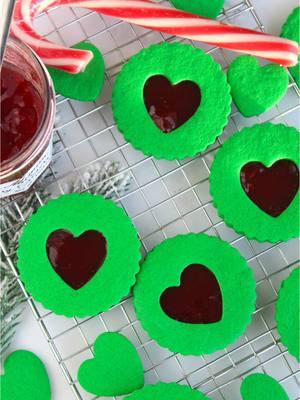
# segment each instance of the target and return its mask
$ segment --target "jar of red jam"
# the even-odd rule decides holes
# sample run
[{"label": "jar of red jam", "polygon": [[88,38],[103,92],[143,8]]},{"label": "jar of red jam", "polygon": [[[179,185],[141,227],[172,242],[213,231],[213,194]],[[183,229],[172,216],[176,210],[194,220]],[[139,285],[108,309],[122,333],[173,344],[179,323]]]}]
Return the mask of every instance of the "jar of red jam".
[{"label": "jar of red jam", "polygon": [[0,198],[27,191],[50,164],[52,153],[52,134],[55,115],[55,95],[51,79],[46,68],[36,54],[28,47],[15,39],[9,39],[1,69],[1,140],[0,149],[1,153],[0,172]]}]

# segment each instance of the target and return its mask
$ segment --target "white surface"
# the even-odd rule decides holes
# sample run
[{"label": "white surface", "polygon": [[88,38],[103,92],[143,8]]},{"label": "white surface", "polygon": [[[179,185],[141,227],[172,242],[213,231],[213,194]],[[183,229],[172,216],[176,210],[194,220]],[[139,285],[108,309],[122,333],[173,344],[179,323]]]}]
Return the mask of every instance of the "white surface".
[{"label": "white surface", "polygon": [[[38,324],[35,320],[28,306],[23,316],[23,323],[19,326],[17,334],[14,340],[13,345],[10,350],[23,349],[31,350],[38,354],[45,363],[48,369],[53,389],[53,400],[71,400],[75,399],[55,358],[49,347],[45,338],[42,333]],[[265,26],[267,32],[277,34],[280,32],[281,26],[292,9],[298,5],[297,0],[252,0],[260,17]]]}]

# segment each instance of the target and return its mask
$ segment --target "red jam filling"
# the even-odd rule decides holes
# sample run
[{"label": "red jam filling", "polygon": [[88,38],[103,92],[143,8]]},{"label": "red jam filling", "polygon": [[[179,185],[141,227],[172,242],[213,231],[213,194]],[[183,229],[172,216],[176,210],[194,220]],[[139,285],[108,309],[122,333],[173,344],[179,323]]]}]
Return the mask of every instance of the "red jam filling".
[{"label": "red jam filling", "polygon": [[200,264],[192,264],[185,268],[181,275],[181,283],[179,287],[170,287],[163,292],[160,298],[160,304],[164,312],[173,319],[181,322],[193,324],[207,324],[221,321],[223,305],[221,291],[217,280],[214,274],[206,267]]},{"label": "red jam filling", "polygon": [[44,102],[34,85],[28,80],[15,68],[9,65],[4,64],[1,69],[1,97],[0,101],[1,113],[1,161],[2,163],[11,159],[23,150],[33,138],[39,127],[43,113],[43,108]]},{"label": "red jam filling", "polygon": [[69,286],[76,290],[79,289],[89,282],[103,264],[107,255],[107,243],[105,238],[100,232],[93,230],[86,231],[78,237],[74,237],[70,232],[61,229],[53,232],[48,238],[46,248],[49,261],[56,272]]},{"label": "red jam filling", "polygon": [[169,133],[182,125],[194,115],[200,105],[201,99],[201,91],[197,84],[191,81],[186,80],[174,85],[163,75],[155,75],[148,79],[144,87],[144,102],[147,110],[150,116],[159,129],[165,133]]},{"label": "red jam filling", "polygon": [[297,166],[293,161],[285,159],[276,161],[270,168],[259,162],[249,162],[241,169],[240,176],[241,183],[244,190],[247,195],[259,208],[272,217],[277,217],[286,210],[299,190],[299,170]]}]

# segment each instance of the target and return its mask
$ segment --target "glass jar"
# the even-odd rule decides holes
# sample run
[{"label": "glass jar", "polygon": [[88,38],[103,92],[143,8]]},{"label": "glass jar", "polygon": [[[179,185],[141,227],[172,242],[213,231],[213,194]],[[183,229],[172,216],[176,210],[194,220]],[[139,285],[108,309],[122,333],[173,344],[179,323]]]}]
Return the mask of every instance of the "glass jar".
[{"label": "glass jar", "polygon": [[[51,78],[45,66],[36,54],[27,46],[22,43],[18,40],[10,38],[8,41],[2,66],[2,72],[6,67],[6,70],[15,71],[17,75],[24,77],[25,83],[29,81],[31,86],[39,97],[39,101],[40,115],[38,115],[38,121],[35,132],[26,137],[26,142],[18,147],[14,146],[9,157],[1,157],[0,170],[0,198],[17,194],[28,190],[49,165],[52,157],[52,136],[55,114],[55,94]],[[11,130],[8,129],[6,137],[2,130],[1,135],[4,135],[1,139],[1,143],[7,144]],[[2,109],[2,114],[5,110],[3,105],[5,102],[1,101]],[[13,126],[14,121],[12,117],[11,125]],[[6,110],[6,114],[9,114],[10,110]],[[22,132],[23,127],[21,127],[21,136]]]}]

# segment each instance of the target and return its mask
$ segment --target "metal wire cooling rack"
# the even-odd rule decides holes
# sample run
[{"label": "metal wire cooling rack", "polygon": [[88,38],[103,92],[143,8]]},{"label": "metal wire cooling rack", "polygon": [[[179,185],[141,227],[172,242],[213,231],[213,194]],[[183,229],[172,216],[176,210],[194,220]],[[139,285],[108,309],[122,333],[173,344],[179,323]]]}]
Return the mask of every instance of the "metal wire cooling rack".
[{"label": "metal wire cooling rack", "polygon": [[[53,195],[63,193],[64,183],[75,177],[81,179],[85,191],[89,189],[83,171],[90,165],[107,160],[119,161],[122,173],[126,172],[131,175],[131,186],[126,194],[118,197],[118,202],[132,219],[140,234],[144,254],[167,237],[189,232],[203,232],[220,237],[235,246],[248,261],[255,274],[257,282],[258,301],[252,324],[238,342],[224,350],[209,356],[189,357],[171,353],[149,338],[136,318],[130,296],[109,311],[95,317],[83,319],[69,319],[55,315],[35,302],[26,294],[28,302],[77,400],[95,399],[80,387],[76,377],[78,368],[84,359],[92,357],[94,340],[102,331],[120,331],[134,343],[144,363],[146,383],[153,383],[159,380],[185,383],[206,393],[213,400],[239,400],[241,379],[246,375],[255,371],[262,371],[275,377],[285,388],[293,400],[299,397],[299,371],[295,360],[280,342],[274,318],[274,307],[281,281],[288,276],[299,260],[297,240],[275,245],[257,242],[238,235],[219,218],[211,200],[208,181],[211,163],[217,149],[228,136],[245,126],[270,120],[296,126],[298,122],[299,92],[292,78],[286,96],[276,108],[258,118],[244,119],[234,108],[230,121],[221,138],[202,155],[181,162],[158,161],[133,149],[118,132],[113,119],[111,109],[111,89],[115,78],[125,61],[144,47],[165,40],[172,42],[179,39],[138,27],[82,9],[55,8],[35,20],[38,30],[52,40],[69,46],[86,39],[97,45],[104,55],[106,66],[106,79],[104,91],[96,103],[82,103],[57,96],[57,119],[54,138],[54,160],[43,183]],[[250,0],[228,0],[220,19],[256,29],[264,30]],[[236,54],[197,43],[190,43],[207,51],[226,69]],[[15,254],[8,254],[4,247],[5,256],[17,275],[13,260]],[[25,217],[16,200],[12,203],[20,213],[20,221],[24,221]],[[34,189],[37,200],[43,205],[42,191]],[[18,230],[19,224],[10,229]]]}]

